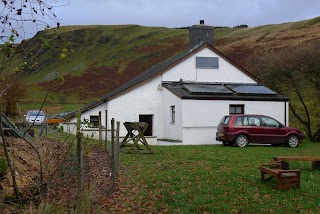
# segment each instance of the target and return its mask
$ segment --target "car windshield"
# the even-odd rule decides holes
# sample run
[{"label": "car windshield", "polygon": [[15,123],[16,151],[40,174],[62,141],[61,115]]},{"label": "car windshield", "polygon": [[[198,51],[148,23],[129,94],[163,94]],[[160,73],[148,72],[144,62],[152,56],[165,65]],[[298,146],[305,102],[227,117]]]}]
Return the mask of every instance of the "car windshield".
[{"label": "car windshield", "polygon": [[36,111],[31,111],[33,112],[29,112],[28,115],[33,117],[40,116],[44,116],[44,114],[41,110],[40,112]]},{"label": "car windshield", "polygon": [[60,118],[64,118],[65,117],[72,112],[63,112],[56,115],[56,116]]}]

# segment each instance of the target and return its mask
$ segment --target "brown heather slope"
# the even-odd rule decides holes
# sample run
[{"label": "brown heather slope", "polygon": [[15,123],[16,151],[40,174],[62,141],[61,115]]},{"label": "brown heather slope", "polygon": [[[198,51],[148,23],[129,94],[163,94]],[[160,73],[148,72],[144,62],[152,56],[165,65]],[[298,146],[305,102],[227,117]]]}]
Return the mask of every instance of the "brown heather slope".
[{"label": "brown heather slope", "polygon": [[[145,27],[134,25],[126,25],[122,26],[69,26],[38,33],[34,38],[24,42],[18,46],[19,52],[12,61],[13,66],[22,62],[24,56],[30,65],[36,64],[36,66],[26,68],[24,72],[26,82],[31,86],[36,88],[37,93],[30,94],[28,99],[39,100],[52,85],[51,91],[52,99],[58,101],[60,96],[66,96],[70,99],[66,102],[77,100],[88,101],[102,96],[120,86],[149,67],[183,51],[187,48],[187,31],[155,27]],[[63,81],[53,81],[55,75],[62,76]],[[67,57],[62,60],[59,57],[62,52],[66,53]]]},{"label": "brown heather slope", "polygon": [[[143,71],[151,66],[188,49],[188,30],[183,30],[154,27],[146,27],[135,25],[121,25],[117,26],[68,26],[40,32],[33,38],[26,41],[18,46],[18,53],[9,63],[8,70],[11,70],[26,59],[30,66],[24,70],[24,80],[30,85],[33,90],[25,100],[41,100],[51,85],[55,75],[63,77],[64,81],[55,81],[51,90],[49,101],[59,103],[61,99],[67,99],[63,102],[69,103],[80,101],[84,103],[102,96],[120,86]],[[215,45],[217,49],[242,66],[248,69],[248,62],[252,56],[265,53],[271,50],[281,50],[286,48],[320,41],[320,17],[314,19],[292,23],[245,28],[227,28],[215,30]],[[65,47],[68,56],[62,61],[59,57]]]},{"label": "brown heather slope", "polygon": [[[230,58],[242,66],[247,68],[247,64],[249,59],[254,55],[258,54],[262,54],[271,50],[276,50],[276,51],[290,47],[312,43],[316,41],[320,41],[320,23],[316,21],[316,23],[312,25],[300,26],[293,23],[286,24],[292,27],[282,29],[281,25],[277,26],[275,25],[273,31],[261,32],[251,34],[253,35],[238,38],[228,39],[223,39],[217,40],[216,44],[216,48],[225,54]],[[243,31],[254,31],[262,27],[255,27],[250,29],[243,29]]]},{"label": "brown heather slope", "polygon": [[[85,100],[95,99],[98,98],[122,85],[151,66],[156,64],[186,49],[186,45],[178,46],[173,45],[169,47],[165,47],[158,45],[149,46],[138,48],[134,52],[143,56],[143,59],[138,59],[134,61],[130,62],[131,59],[121,60],[120,64],[116,64],[114,67],[110,67],[102,65],[89,65],[85,71],[80,75],[76,75],[68,74],[64,75],[64,82],[55,82],[51,90],[55,94],[61,93],[70,95],[75,94],[79,95],[80,99]],[[49,88],[51,84],[51,81],[44,81],[37,84],[45,88]],[[180,40],[176,37],[176,41]]]}]

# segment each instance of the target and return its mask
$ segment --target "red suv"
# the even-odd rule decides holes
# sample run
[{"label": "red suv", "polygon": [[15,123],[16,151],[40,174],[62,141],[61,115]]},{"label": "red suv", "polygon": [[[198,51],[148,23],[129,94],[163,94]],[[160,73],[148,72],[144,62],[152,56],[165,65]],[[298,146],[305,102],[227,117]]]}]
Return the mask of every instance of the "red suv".
[{"label": "red suv", "polygon": [[290,147],[297,147],[303,139],[303,133],[299,129],[287,127],[282,124],[273,118],[268,116],[260,115],[248,115],[240,114],[238,115],[232,115],[224,116],[221,120],[218,126],[216,134],[216,140],[221,141],[225,145],[235,145],[239,147],[244,147],[250,143],[259,143],[277,145],[285,144]]}]

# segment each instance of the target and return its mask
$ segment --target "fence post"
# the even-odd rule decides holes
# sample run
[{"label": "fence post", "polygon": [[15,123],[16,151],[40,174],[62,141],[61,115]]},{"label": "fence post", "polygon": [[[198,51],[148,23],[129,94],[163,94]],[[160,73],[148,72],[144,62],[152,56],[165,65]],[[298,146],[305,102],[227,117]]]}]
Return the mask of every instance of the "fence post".
[{"label": "fence post", "polygon": [[80,132],[81,122],[81,112],[79,109],[77,116],[77,136],[76,134],[77,142],[77,165],[78,189],[78,198],[80,199],[83,194],[83,188],[84,184],[83,175],[83,153],[82,138],[83,134]]},{"label": "fence post", "polygon": [[108,125],[107,111],[106,109],[105,112],[105,148],[107,151],[107,135],[108,133],[107,132],[108,128],[107,123]]},{"label": "fence post", "polygon": [[102,121],[101,118],[102,120],[101,115],[101,111],[99,111],[99,145],[102,146],[102,124],[101,123]]},{"label": "fence post", "polygon": [[121,122],[117,121],[116,132],[116,138],[115,149],[116,147],[115,152],[115,167],[116,177],[120,176],[119,175],[120,163],[120,156],[119,158],[120,150],[120,142],[119,137],[120,123]]},{"label": "fence post", "polygon": [[46,132],[45,133],[47,138],[48,136],[48,116],[47,109],[45,109],[45,122],[44,120],[45,124],[45,130]]},{"label": "fence post", "polygon": [[111,123],[111,161],[112,159],[111,168],[111,174],[112,184],[112,188],[111,186],[112,192],[115,188],[115,182],[116,178],[115,167],[115,138],[114,133],[115,129],[114,118],[112,118]]}]

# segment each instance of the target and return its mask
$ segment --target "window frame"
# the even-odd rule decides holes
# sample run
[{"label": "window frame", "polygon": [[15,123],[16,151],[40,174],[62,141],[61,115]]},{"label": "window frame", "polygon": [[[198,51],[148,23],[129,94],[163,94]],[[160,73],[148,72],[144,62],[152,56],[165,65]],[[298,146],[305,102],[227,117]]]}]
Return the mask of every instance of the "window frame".
[{"label": "window frame", "polygon": [[[281,123],[275,119],[270,117],[264,116],[262,116],[260,117],[261,121],[261,125],[265,127],[273,128],[277,128],[281,126]],[[274,122],[277,123],[273,125],[272,123],[268,123],[267,120],[269,120]]]},{"label": "window frame", "polygon": [[[260,127],[262,126],[261,117],[259,116],[245,116],[248,118],[247,121],[248,122],[247,126],[256,127]],[[254,121],[253,123],[251,122]]]},{"label": "window frame", "polygon": [[89,118],[90,124],[90,128],[99,128],[99,115],[90,115],[90,120]]},{"label": "window frame", "polygon": [[170,108],[171,122],[169,123],[174,124],[176,121],[176,117],[175,119],[176,116],[175,105],[171,105],[173,106],[170,106]]},{"label": "window frame", "polygon": [[[196,66],[195,64],[196,69],[219,69],[219,57],[202,57],[198,56],[197,58],[196,56]],[[213,60],[212,65],[208,65],[210,64],[209,59],[212,59]],[[206,62],[200,62],[200,59],[206,59]]]},{"label": "window frame", "polygon": [[[229,115],[241,114],[245,114],[245,105],[243,104],[230,104],[229,107]],[[232,108],[234,108],[234,112],[232,114],[231,109]],[[237,111],[238,108],[240,108],[240,113],[238,112]]]}]

